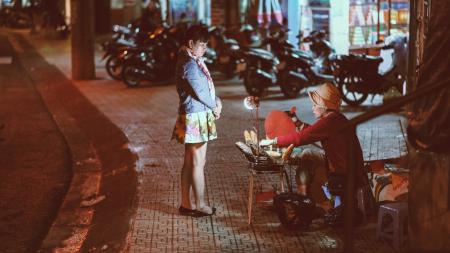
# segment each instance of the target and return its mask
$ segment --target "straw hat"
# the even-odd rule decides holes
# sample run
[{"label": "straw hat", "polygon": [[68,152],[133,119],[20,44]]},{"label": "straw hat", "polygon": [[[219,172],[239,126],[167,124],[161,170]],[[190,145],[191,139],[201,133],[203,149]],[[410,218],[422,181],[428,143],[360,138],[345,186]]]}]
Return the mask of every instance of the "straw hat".
[{"label": "straw hat", "polygon": [[339,91],[333,84],[329,83],[326,83],[320,86],[319,86],[317,90],[308,93],[308,94],[310,98],[313,103],[319,106],[325,107],[328,109],[337,110],[338,112],[341,104],[341,99]]}]

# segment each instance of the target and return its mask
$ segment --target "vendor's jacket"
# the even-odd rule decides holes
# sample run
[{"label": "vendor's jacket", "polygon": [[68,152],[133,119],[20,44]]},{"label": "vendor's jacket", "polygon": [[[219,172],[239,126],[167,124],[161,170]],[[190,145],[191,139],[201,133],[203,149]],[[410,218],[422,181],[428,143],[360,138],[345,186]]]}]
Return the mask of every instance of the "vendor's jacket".
[{"label": "vendor's jacket", "polygon": [[[340,131],[345,124],[348,123],[348,119],[342,114],[336,111],[332,111],[325,116],[321,118],[313,125],[307,125],[300,131],[277,137],[277,145],[283,147],[293,144],[296,146],[311,144],[320,141],[327,157],[329,172],[340,174],[346,174],[348,170],[351,158],[355,162],[356,168],[356,178],[357,186],[359,186],[363,183],[364,169],[363,155],[359,141],[356,135],[355,131],[348,130]],[[351,156],[350,155],[350,145],[353,144]]]}]

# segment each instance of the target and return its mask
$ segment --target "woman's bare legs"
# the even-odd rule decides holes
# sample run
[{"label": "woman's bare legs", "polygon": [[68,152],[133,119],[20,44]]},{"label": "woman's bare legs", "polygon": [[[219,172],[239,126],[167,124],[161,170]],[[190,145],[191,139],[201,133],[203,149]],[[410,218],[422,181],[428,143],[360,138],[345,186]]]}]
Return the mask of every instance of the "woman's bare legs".
[{"label": "woman's bare legs", "polygon": [[[209,214],[213,212],[210,207],[206,206],[205,199],[205,184],[204,169],[206,161],[207,142],[202,142],[204,143],[188,144],[185,145],[185,160],[182,172],[182,206],[192,209],[196,209],[205,213]],[[193,193],[195,201],[195,206],[192,202],[190,196],[191,190]]]},{"label": "woman's bare legs", "polygon": [[182,197],[181,195],[182,201],[181,206],[191,209],[195,209],[195,204],[191,201],[191,197],[190,197],[192,189],[192,175],[193,161],[193,157],[192,148],[188,147],[192,144],[186,144],[185,147],[185,151],[184,162],[183,167],[181,173],[181,189]]},{"label": "woman's bare legs", "polygon": [[193,180],[192,182],[193,190],[195,198],[196,209],[209,214],[212,213],[212,209],[206,205],[205,200],[205,182],[204,169],[206,161],[207,141],[197,146],[194,153],[193,166],[193,172],[192,176]]}]

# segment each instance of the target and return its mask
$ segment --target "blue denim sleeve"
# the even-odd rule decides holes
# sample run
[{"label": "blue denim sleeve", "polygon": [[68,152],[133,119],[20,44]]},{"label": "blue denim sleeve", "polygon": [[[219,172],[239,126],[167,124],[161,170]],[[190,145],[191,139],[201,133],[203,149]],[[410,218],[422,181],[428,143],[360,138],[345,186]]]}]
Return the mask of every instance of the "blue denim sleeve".
[{"label": "blue denim sleeve", "polygon": [[211,98],[210,92],[209,90],[208,83],[201,80],[198,71],[198,65],[192,59],[184,64],[183,71],[183,77],[188,83],[192,88],[198,100],[211,109],[213,109],[217,106],[215,100]]}]

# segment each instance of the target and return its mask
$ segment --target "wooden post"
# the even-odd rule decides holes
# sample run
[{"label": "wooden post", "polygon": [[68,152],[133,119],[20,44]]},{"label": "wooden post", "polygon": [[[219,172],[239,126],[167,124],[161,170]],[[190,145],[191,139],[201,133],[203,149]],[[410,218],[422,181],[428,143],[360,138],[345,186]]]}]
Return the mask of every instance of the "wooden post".
[{"label": "wooden post", "polygon": [[[354,213],[355,201],[354,199],[355,195],[355,177],[356,165],[355,160],[353,154],[355,149],[355,145],[352,141],[348,147],[349,151],[349,166],[347,176],[346,189],[346,193],[344,199],[344,226],[345,230],[344,243],[344,251],[342,252],[350,253],[354,252],[354,246],[353,248],[354,240],[354,219],[355,211]],[[354,125],[346,131],[352,131],[352,133],[356,133],[356,129]]]},{"label": "wooden post", "polygon": [[418,51],[417,42],[418,37],[417,34],[417,0],[411,0],[410,3],[410,16],[409,33],[410,35],[408,43],[408,64],[407,62],[408,69],[406,83],[406,93],[409,93],[413,91],[415,87],[416,78],[417,56],[417,49]]},{"label": "wooden post", "polygon": [[166,0],[166,20],[167,24],[172,25],[174,24],[172,15],[171,14],[171,8],[170,1],[168,0]]},{"label": "wooden post", "polygon": [[16,0],[15,2],[14,0],[14,5],[13,5],[15,9],[20,10],[22,7],[22,0]]},{"label": "wooden post", "polygon": [[231,1],[225,1],[225,27],[228,29],[230,27],[231,23],[231,11],[232,5]]},{"label": "wooden post", "polygon": [[378,12],[377,19],[377,40],[380,40],[380,27],[381,29],[380,20],[380,10],[381,12],[380,0],[378,0],[377,3],[377,14]]},{"label": "wooden post", "polygon": [[72,78],[75,80],[86,80],[95,78],[94,44],[94,1],[88,0],[71,0],[71,14],[72,36],[71,40],[72,66]]},{"label": "wooden post", "polygon": [[391,12],[392,4],[391,0],[388,0],[388,18],[387,31],[388,29],[387,35],[390,36],[391,24]]}]

